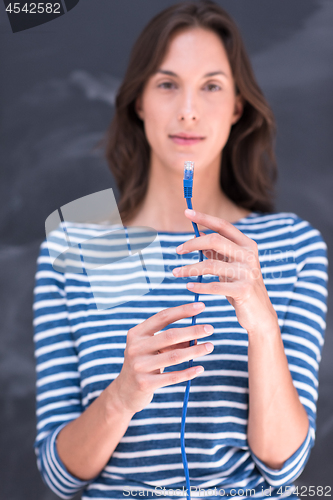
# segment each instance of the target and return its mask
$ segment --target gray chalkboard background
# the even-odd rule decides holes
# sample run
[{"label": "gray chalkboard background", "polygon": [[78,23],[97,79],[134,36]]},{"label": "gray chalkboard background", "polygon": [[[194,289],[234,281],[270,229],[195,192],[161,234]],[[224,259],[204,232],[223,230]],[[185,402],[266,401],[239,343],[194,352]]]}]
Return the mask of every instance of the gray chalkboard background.
[{"label": "gray chalkboard background", "polygon": [[[141,30],[154,14],[175,2],[163,0],[81,0],[75,8],[58,19],[43,25],[13,34],[2,1],[0,6],[1,98],[0,270],[1,276],[0,299],[1,318],[0,395],[0,497],[4,500],[51,500],[57,498],[43,483],[38,472],[32,445],[35,437],[35,375],[32,335],[32,301],[35,269],[39,246],[44,237],[44,221],[51,212],[66,203],[94,192],[115,186],[102,155],[91,150],[106,129],[112,117],[115,92],[124,74],[132,45]],[[227,9],[241,28],[259,82],[275,113],[278,125],[277,146],[279,173],[277,210],[295,212],[320,230],[329,247],[329,258],[333,260],[333,168],[332,139],[333,91],[333,0],[218,0],[219,4]],[[329,303],[325,344],[321,361],[316,443],[304,471],[297,481],[299,485],[332,485],[333,457],[333,408],[332,385],[333,378],[332,301],[332,285],[329,280]]]}]

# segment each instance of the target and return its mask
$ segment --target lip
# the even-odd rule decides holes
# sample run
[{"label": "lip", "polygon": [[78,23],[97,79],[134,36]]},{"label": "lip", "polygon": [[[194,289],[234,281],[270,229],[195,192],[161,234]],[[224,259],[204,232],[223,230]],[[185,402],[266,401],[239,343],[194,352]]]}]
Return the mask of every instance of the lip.
[{"label": "lip", "polygon": [[190,145],[195,144],[203,140],[205,138],[204,137],[193,134],[179,133],[180,134],[169,135],[169,136],[176,144],[185,145]]}]

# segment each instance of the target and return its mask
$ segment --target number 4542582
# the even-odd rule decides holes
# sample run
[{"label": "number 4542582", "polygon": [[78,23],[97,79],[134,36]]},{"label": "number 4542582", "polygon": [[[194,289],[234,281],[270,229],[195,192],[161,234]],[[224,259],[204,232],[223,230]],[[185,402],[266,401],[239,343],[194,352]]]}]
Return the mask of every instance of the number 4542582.
[{"label": "number 4542582", "polygon": [[[322,497],[320,496],[326,497],[330,497],[332,496],[331,492],[332,488],[331,486],[296,486],[295,490],[292,492],[295,494],[299,497]],[[283,487],[280,487],[277,493],[282,494],[286,492],[284,491],[283,493]],[[285,489],[287,488],[291,488],[292,487],[286,486]]]},{"label": "number 4542582", "polygon": [[27,14],[44,13],[44,12],[49,13],[61,13],[60,8],[60,3],[53,4],[48,2],[48,3],[41,2],[36,4],[37,3],[25,3],[22,9],[19,2],[14,2],[13,4],[11,3],[6,7],[6,11],[10,13],[18,13],[23,12]]}]

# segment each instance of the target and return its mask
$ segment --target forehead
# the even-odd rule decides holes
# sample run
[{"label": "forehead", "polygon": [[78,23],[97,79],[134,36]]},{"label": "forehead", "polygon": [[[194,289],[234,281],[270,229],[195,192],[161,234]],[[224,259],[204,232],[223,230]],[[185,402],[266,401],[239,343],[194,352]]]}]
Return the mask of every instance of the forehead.
[{"label": "forehead", "polygon": [[212,64],[219,64],[230,68],[228,56],[221,38],[218,34],[211,30],[206,29],[199,27],[194,28],[188,28],[184,30],[178,31],[171,36],[163,59],[162,64],[172,63],[180,66],[201,65],[201,68],[210,66]]}]

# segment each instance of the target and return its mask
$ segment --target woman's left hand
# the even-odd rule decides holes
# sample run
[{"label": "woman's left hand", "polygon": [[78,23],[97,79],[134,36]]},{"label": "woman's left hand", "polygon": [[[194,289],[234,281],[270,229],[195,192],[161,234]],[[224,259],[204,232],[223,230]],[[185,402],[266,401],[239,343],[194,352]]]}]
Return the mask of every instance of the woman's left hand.
[{"label": "woman's left hand", "polygon": [[219,282],[201,283],[189,282],[186,287],[195,293],[202,294],[215,294],[224,295],[235,310],[239,324],[250,333],[255,332],[259,329],[265,331],[278,324],[278,318],[269,297],[263,279],[258,254],[258,247],[256,242],[245,235],[230,223],[225,220],[202,213],[186,209],[185,214],[190,220],[211,229],[216,232],[208,235],[200,232],[200,236],[187,241],[176,249],[178,254],[184,254],[189,252],[201,250],[208,260],[173,269],[173,274],[177,277],[196,276],[208,274],[219,276]]}]

